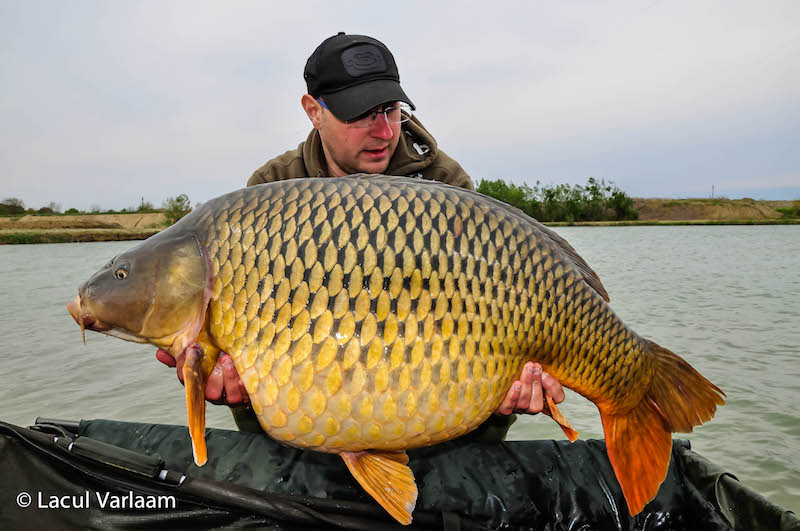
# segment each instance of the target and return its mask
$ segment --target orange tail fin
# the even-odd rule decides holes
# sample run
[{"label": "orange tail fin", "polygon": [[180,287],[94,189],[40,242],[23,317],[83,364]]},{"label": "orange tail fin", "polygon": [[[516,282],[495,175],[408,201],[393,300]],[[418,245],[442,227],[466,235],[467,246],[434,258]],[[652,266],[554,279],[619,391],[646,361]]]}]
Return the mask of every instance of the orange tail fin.
[{"label": "orange tail fin", "polygon": [[609,458],[621,487],[631,515],[638,514],[649,501],[653,499],[666,476],[671,456],[672,443],[671,432],[691,432],[694,427],[712,418],[718,406],[724,404],[724,393],[701,375],[684,360],[667,349],[648,341],[649,354],[655,358],[656,366],[649,388],[638,405],[628,412],[607,414],[600,410]]}]

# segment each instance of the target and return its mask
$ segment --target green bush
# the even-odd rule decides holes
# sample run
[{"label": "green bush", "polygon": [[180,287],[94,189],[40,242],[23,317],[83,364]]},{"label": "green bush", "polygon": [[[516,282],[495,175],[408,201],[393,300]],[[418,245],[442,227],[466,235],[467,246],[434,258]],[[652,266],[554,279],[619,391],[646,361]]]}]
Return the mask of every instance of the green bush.
[{"label": "green bush", "polygon": [[638,219],[638,213],[634,207],[634,200],[622,191],[615,187],[614,188],[608,201],[609,207],[613,209],[616,215],[616,220],[634,220]]},{"label": "green bush", "polygon": [[800,200],[798,201],[794,201],[792,207],[784,208],[779,208],[775,210],[782,214],[782,218],[787,219],[795,219],[800,218]]},{"label": "green bush", "polygon": [[514,184],[509,184],[502,180],[480,180],[477,191],[507,203],[518,208],[527,214],[541,221],[564,221],[568,222],[614,220],[633,220],[638,218],[638,213],[634,208],[632,199],[612,183],[589,178],[585,186],[578,185],[572,186],[565,184],[543,186],[538,181],[533,188],[526,185],[518,186]]},{"label": "green bush", "polygon": [[25,207],[23,201],[17,198],[5,198],[0,204],[0,215],[7,216],[17,216],[25,214]]},{"label": "green bush", "polygon": [[168,225],[171,225],[175,223],[191,211],[191,204],[187,195],[183,194],[173,198],[169,197],[165,200],[162,206]]}]

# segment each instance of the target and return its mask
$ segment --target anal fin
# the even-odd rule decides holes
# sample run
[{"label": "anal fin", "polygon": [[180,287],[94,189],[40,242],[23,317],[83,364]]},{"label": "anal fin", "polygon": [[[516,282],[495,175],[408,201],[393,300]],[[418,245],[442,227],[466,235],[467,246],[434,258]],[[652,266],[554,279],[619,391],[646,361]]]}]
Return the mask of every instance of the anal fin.
[{"label": "anal fin", "polygon": [[367,450],[356,452],[341,452],[341,456],[353,476],[367,493],[371,495],[390,515],[403,525],[409,525],[412,520],[412,514],[417,500],[418,490],[411,470],[407,465],[409,456],[404,452],[387,452]]},{"label": "anal fin", "polygon": [[544,396],[545,400],[545,406],[543,412],[557,422],[571,443],[578,439],[579,432],[572,427],[565,417],[560,411],[553,400],[549,395],[545,394]]}]

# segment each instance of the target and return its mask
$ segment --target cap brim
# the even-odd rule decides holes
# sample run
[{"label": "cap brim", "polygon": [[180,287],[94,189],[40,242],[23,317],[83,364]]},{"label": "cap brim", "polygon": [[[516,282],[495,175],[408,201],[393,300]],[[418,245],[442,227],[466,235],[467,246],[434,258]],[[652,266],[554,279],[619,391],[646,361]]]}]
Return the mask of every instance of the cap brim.
[{"label": "cap brim", "polygon": [[414,105],[395,80],[373,80],[329,94],[321,94],[320,96],[330,111],[340,120],[344,121],[353,119],[362,115],[371,109],[385,103],[397,101],[405,102],[415,109]]}]

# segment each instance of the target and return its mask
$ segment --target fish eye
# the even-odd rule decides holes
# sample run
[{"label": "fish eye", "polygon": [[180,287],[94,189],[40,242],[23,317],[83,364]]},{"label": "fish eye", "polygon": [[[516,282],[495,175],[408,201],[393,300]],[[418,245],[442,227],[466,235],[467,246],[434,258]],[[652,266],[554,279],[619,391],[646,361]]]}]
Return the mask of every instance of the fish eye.
[{"label": "fish eye", "polygon": [[128,275],[128,271],[124,268],[120,268],[115,271],[114,275],[117,279],[121,280],[125,279]]}]

